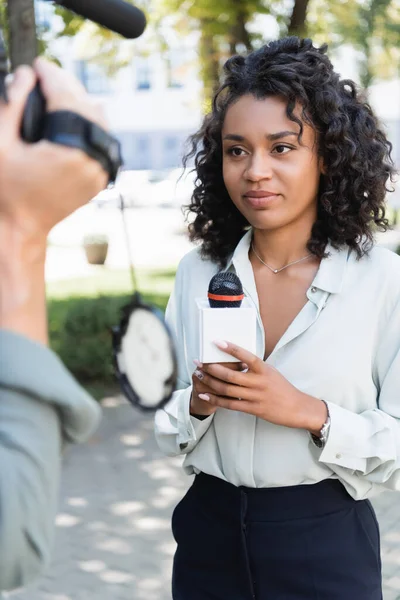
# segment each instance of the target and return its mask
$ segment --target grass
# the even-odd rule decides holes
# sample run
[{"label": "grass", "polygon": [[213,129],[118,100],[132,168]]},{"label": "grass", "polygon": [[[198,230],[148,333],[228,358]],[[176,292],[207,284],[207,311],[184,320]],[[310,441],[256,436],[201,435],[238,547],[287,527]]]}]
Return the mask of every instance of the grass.
[{"label": "grass", "polygon": [[[63,299],[71,297],[86,297],[91,298],[103,295],[120,295],[131,294],[133,289],[129,270],[109,270],[104,267],[95,267],[91,276],[51,282],[47,283],[47,294],[49,299]],[[144,295],[155,296],[169,296],[172,290],[175,274],[175,269],[167,269],[163,270],[138,270],[136,274],[139,289]]]},{"label": "grass", "polygon": [[[131,300],[133,290],[129,270],[114,271],[99,267],[93,270],[92,276],[47,283],[47,288],[50,344],[70,371],[95,399],[99,399],[119,392],[113,372],[111,336],[111,328],[119,323],[121,316],[121,308]],[[139,288],[144,301],[164,311],[173,286],[175,272],[174,268],[164,270],[142,270],[137,273]]]}]

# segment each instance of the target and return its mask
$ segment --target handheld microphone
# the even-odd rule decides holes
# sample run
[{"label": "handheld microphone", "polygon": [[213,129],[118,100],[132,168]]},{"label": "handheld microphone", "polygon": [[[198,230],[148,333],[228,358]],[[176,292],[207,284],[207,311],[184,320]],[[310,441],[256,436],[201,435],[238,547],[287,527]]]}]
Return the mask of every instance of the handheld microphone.
[{"label": "handheld microphone", "polygon": [[56,3],[70,10],[83,17],[93,21],[100,25],[117,33],[128,39],[133,39],[139,37],[143,32],[146,26],[146,19],[144,13],[136,7],[121,0],[55,0]]},{"label": "handheld microphone", "polygon": [[209,305],[213,308],[222,308],[233,307],[237,308],[241,306],[244,295],[242,284],[238,276],[234,272],[220,272],[213,276],[209,284],[208,293]]},{"label": "handheld microphone", "polygon": [[[198,356],[200,361],[206,363],[231,362],[240,362],[236,358],[225,353],[215,345],[214,339],[226,340],[256,354],[256,331],[257,313],[253,302],[245,296],[242,284],[239,278],[234,272],[219,272],[210,279],[207,297],[195,298],[198,311],[199,335],[199,347]],[[214,310],[216,307],[223,310]]]}]

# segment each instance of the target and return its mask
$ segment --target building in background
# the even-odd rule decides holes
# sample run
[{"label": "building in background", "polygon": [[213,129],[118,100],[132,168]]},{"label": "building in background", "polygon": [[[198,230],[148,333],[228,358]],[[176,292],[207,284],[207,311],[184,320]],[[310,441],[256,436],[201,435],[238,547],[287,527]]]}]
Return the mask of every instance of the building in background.
[{"label": "building in background", "polygon": [[[400,172],[400,79],[385,81],[371,86],[369,98],[372,107],[378,115],[393,146],[392,153],[392,157],[399,172]],[[400,211],[400,183],[396,184],[394,193],[388,195],[389,204]]]},{"label": "building in background", "polygon": [[130,52],[134,53],[128,65],[118,70],[114,76],[109,76],[104,68],[93,60],[84,57],[82,37],[79,33],[75,38],[62,38],[53,42],[51,50],[65,68],[75,73],[88,90],[103,106],[112,130],[122,143],[125,169],[159,171],[176,168],[182,165],[182,158],[185,144],[189,136],[197,130],[201,121],[201,84],[197,70],[198,69],[195,36],[187,36],[181,39],[173,35],[173,46],[162,54],[154,43],[144,37],[131,43],[121,40],[121,44],[130,44]]},{"label": "building in background", "polygon": [[[198,71],[197,40],[196,33],[184,36],[175,33],[172,27],[166,26],[162,33],[167,51],[161,53],[155,39],[155,33],[149,29],[137,40],[127,42],[121,39],[121,48],[128,48],[132,55],[128,65],[111,76],[95,61],[87,38],[83,32],[72,38],[62,38],[52,42],[52,51],[64,67],[74,72],[93,96],[103,105],[112,130],[122,143],[126,170],[151,170],[155,179],[167,169],[175,169],[181,166],[185,143],[190,135],[198,129],[202,118],[201,101],[201,83]],[[386,129],[393,146],[393,155],[396,165],[400,170],[400,80],[380,82],[372,86],[369,94],[370,102]],[[347,46],[340,49],[333,59],[335,67],[343,78],[357,79],[357,53]],[[400,185],[395,194],[390,196],[391,202],[400,207]],[[48,11],[45,18],[50,19]]]}]

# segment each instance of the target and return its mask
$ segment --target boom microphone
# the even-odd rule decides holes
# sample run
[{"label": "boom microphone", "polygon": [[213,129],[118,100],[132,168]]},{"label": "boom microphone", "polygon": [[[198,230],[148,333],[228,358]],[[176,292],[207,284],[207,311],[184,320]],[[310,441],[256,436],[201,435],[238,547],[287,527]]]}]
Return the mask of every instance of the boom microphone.
[{"label": "boom microphone", "polygon": [[126,38],[131,39],[139,37],[143,32],[146,26],[146,19],[144,13],[136,7],[121,0],[55,0],[56,3],[70,10],[83,17],[93,21],[100,25],[121,35]]}]

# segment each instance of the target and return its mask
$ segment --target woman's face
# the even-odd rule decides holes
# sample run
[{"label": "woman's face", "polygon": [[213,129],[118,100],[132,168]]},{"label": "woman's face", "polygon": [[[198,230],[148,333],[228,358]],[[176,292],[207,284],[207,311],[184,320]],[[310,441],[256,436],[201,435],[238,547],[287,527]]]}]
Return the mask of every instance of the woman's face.
[{"label": "woman's face", "polygon": [[[222,130],[223,158],[223,177],[226,188],[234,204],[253,227],[263,230],[279,229],[295,223],[304,222],[304,226],[311,229],[317,215],[317,198],[321,169],[321,162],[317,155],[316,135],[312,127],[303,122],[303,132],[301,145],[298,140],[299,125],[288,118],[286,114],[286,101],[278,97],[270,97],[260,100],[251,95],[245,95],[228,108]],[[301,108],[297,107],[294,113],[300,119]]]}]

